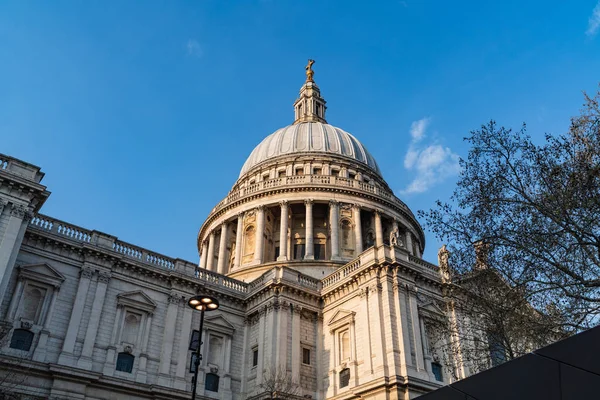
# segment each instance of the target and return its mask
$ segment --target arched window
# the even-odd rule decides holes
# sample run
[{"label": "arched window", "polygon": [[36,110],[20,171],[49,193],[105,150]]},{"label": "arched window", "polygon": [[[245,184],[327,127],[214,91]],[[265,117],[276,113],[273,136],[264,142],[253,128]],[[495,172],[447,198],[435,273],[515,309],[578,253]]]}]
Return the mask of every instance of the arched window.
[{"label": "arched window", "polygon": [[247,227],[245,232],[244,247],[244,256],[249,255],[254,253],[255,241],[255,230],[254,226],[251,226]]},{"label": "arched window", "polygon": [[123,352],[122,352],[118,354],[118,355],[116,367],[116,370],[119,371],[130,373],[132,372],[134,362],[135,358],[133,355]]},{"label": "arched window", "polygon": [[10,348],[19,349],[19,350],[28,351],[30,350],[34,336],[33,332],[23,329],[15,329],[12,336],[10,344]]},{"label": "arched window", "polygon": [[348,386],[349,385],[350,377],[350,369],[348,368],[344,368],[346,369],[341,370],[339,374],[340,388],[343,388]]},{"label": "arched window", "polygon": [[340,334],[340,356],[341,360],[340,361],[346,360],[350,358],[350,336],[348,331],[345,331]]},{"label": "arched window", "polygon": [[37,319],[40,311],[44,296],[43,289],[28,285],[23,297],[23,306],[22,317],[29,320],[34,321],[34,323],[37,323]]},{"label": "arched window", "polygon": [[205,390],[214,392],[218,392],[219,384],[219,376],[213,373],[207,373],[205,377]]},{"label": "arched window", "polygon": [[140,320],[140,317],[136,315],[131,313],[127,313],[125,317],[123,330],[122,341],[128,343],[132,344],[136,344],[137,340],[138,333]]}]

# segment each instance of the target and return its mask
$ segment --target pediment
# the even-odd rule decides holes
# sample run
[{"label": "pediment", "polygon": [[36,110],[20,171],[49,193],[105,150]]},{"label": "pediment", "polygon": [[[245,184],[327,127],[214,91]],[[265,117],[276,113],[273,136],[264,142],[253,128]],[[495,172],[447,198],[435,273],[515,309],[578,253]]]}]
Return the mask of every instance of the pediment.
[{"label": "pediment", "polygon": [[214,316],[209,316],[205,317],[205,321],[204,322],[207,328],[208,329],[226,334],[230,336],[234,334],[235,328],[226,318],[221,315],[216,315]]},{"label": "pediment", "polygon": [[52,286],[59,287],[66,278],[59,272],[57,270],[47,263],[39,263],[35,264],[21,265],[19,268],[19,275],[26,279],[38,281],[44,283],[51,284]]},{"label": "pediment", "polygon": [[117,295],[117,303],[120,305],[127,306],[144,311],[149,312],[153,312],[157,305],[156,301],[155,303],[147,294],[140,290],[139,291],[125,292]]},{"label": "pediment", "polygon": [[434,318],[445,318],[445,313],[435,302],[431,301],[426,303],[419,306],[419,313],[427,317]]},{"label": "pediment", "polygon": [[356,313],[355,312],[343,309],[340,309],[335,312],[333,316],[329,319],[328,324],[331,330],[333,330],[343,325],[349,324],[354,322],[354,317]]}]

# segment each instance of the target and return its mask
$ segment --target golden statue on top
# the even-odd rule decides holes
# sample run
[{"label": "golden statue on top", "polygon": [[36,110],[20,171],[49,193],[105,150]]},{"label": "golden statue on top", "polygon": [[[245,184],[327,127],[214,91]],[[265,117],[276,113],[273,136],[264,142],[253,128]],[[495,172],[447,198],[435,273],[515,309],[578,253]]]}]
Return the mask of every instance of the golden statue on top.
[{"label": "golden statue on top", "polygon": [[310,59],[309,58],[307,66],[305,67],[306,71],[306,75],[307,77],[306,82],[314,82],[313,78],[314,72],[312,69],[312,65],[316,62],[314,60]]}]

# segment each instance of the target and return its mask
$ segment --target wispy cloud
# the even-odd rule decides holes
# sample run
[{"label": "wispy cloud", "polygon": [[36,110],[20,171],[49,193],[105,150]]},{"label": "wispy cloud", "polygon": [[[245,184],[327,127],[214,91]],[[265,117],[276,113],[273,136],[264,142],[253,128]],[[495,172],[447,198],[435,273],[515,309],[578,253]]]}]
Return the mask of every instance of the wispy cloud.
[{"label": "wispy cloud", "polygon": [[596,5],[588,21],[588,28],[585,34],[591,37],[595,35],[600,29],[600,0]]},{"label": "wispy cloud", "polygon": [[424,145],[420,143],[426,138],[426,132],[430,122],[430,118],[425,118],[411,123],[410,133],[412,139],[404,159],[404,166],[406,170],[412,171],[416,174],[412,182],[400,193],[405,194],[423,193],[436,184],[451,176],[458,174],[460,169],[459,164],[459,156],[451,151],[451,149],[434,142]]},{"label": "wispy cloud", "polygon": [[199,42],[195,39],[189,39],[186,45],[187,53],[188,56],[191,56],[199,58],[203,55],[203,52]]}]

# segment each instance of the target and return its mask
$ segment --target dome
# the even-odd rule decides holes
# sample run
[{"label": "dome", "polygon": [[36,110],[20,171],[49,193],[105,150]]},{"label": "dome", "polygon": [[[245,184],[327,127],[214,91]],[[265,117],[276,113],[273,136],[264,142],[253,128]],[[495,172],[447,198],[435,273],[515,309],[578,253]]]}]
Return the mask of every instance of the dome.
[{"label": "dome", "polygon": [[252,152],[241,169],[240,177],[249,171],[255,166],[267,160],[287,155],[311,153],[322,153],[350,158],[367,166],[381,177],[381,173],[375,160],[362,143],[349,133],[337,127],[322,122],[300,122],[280,129],[265,138]]}]

